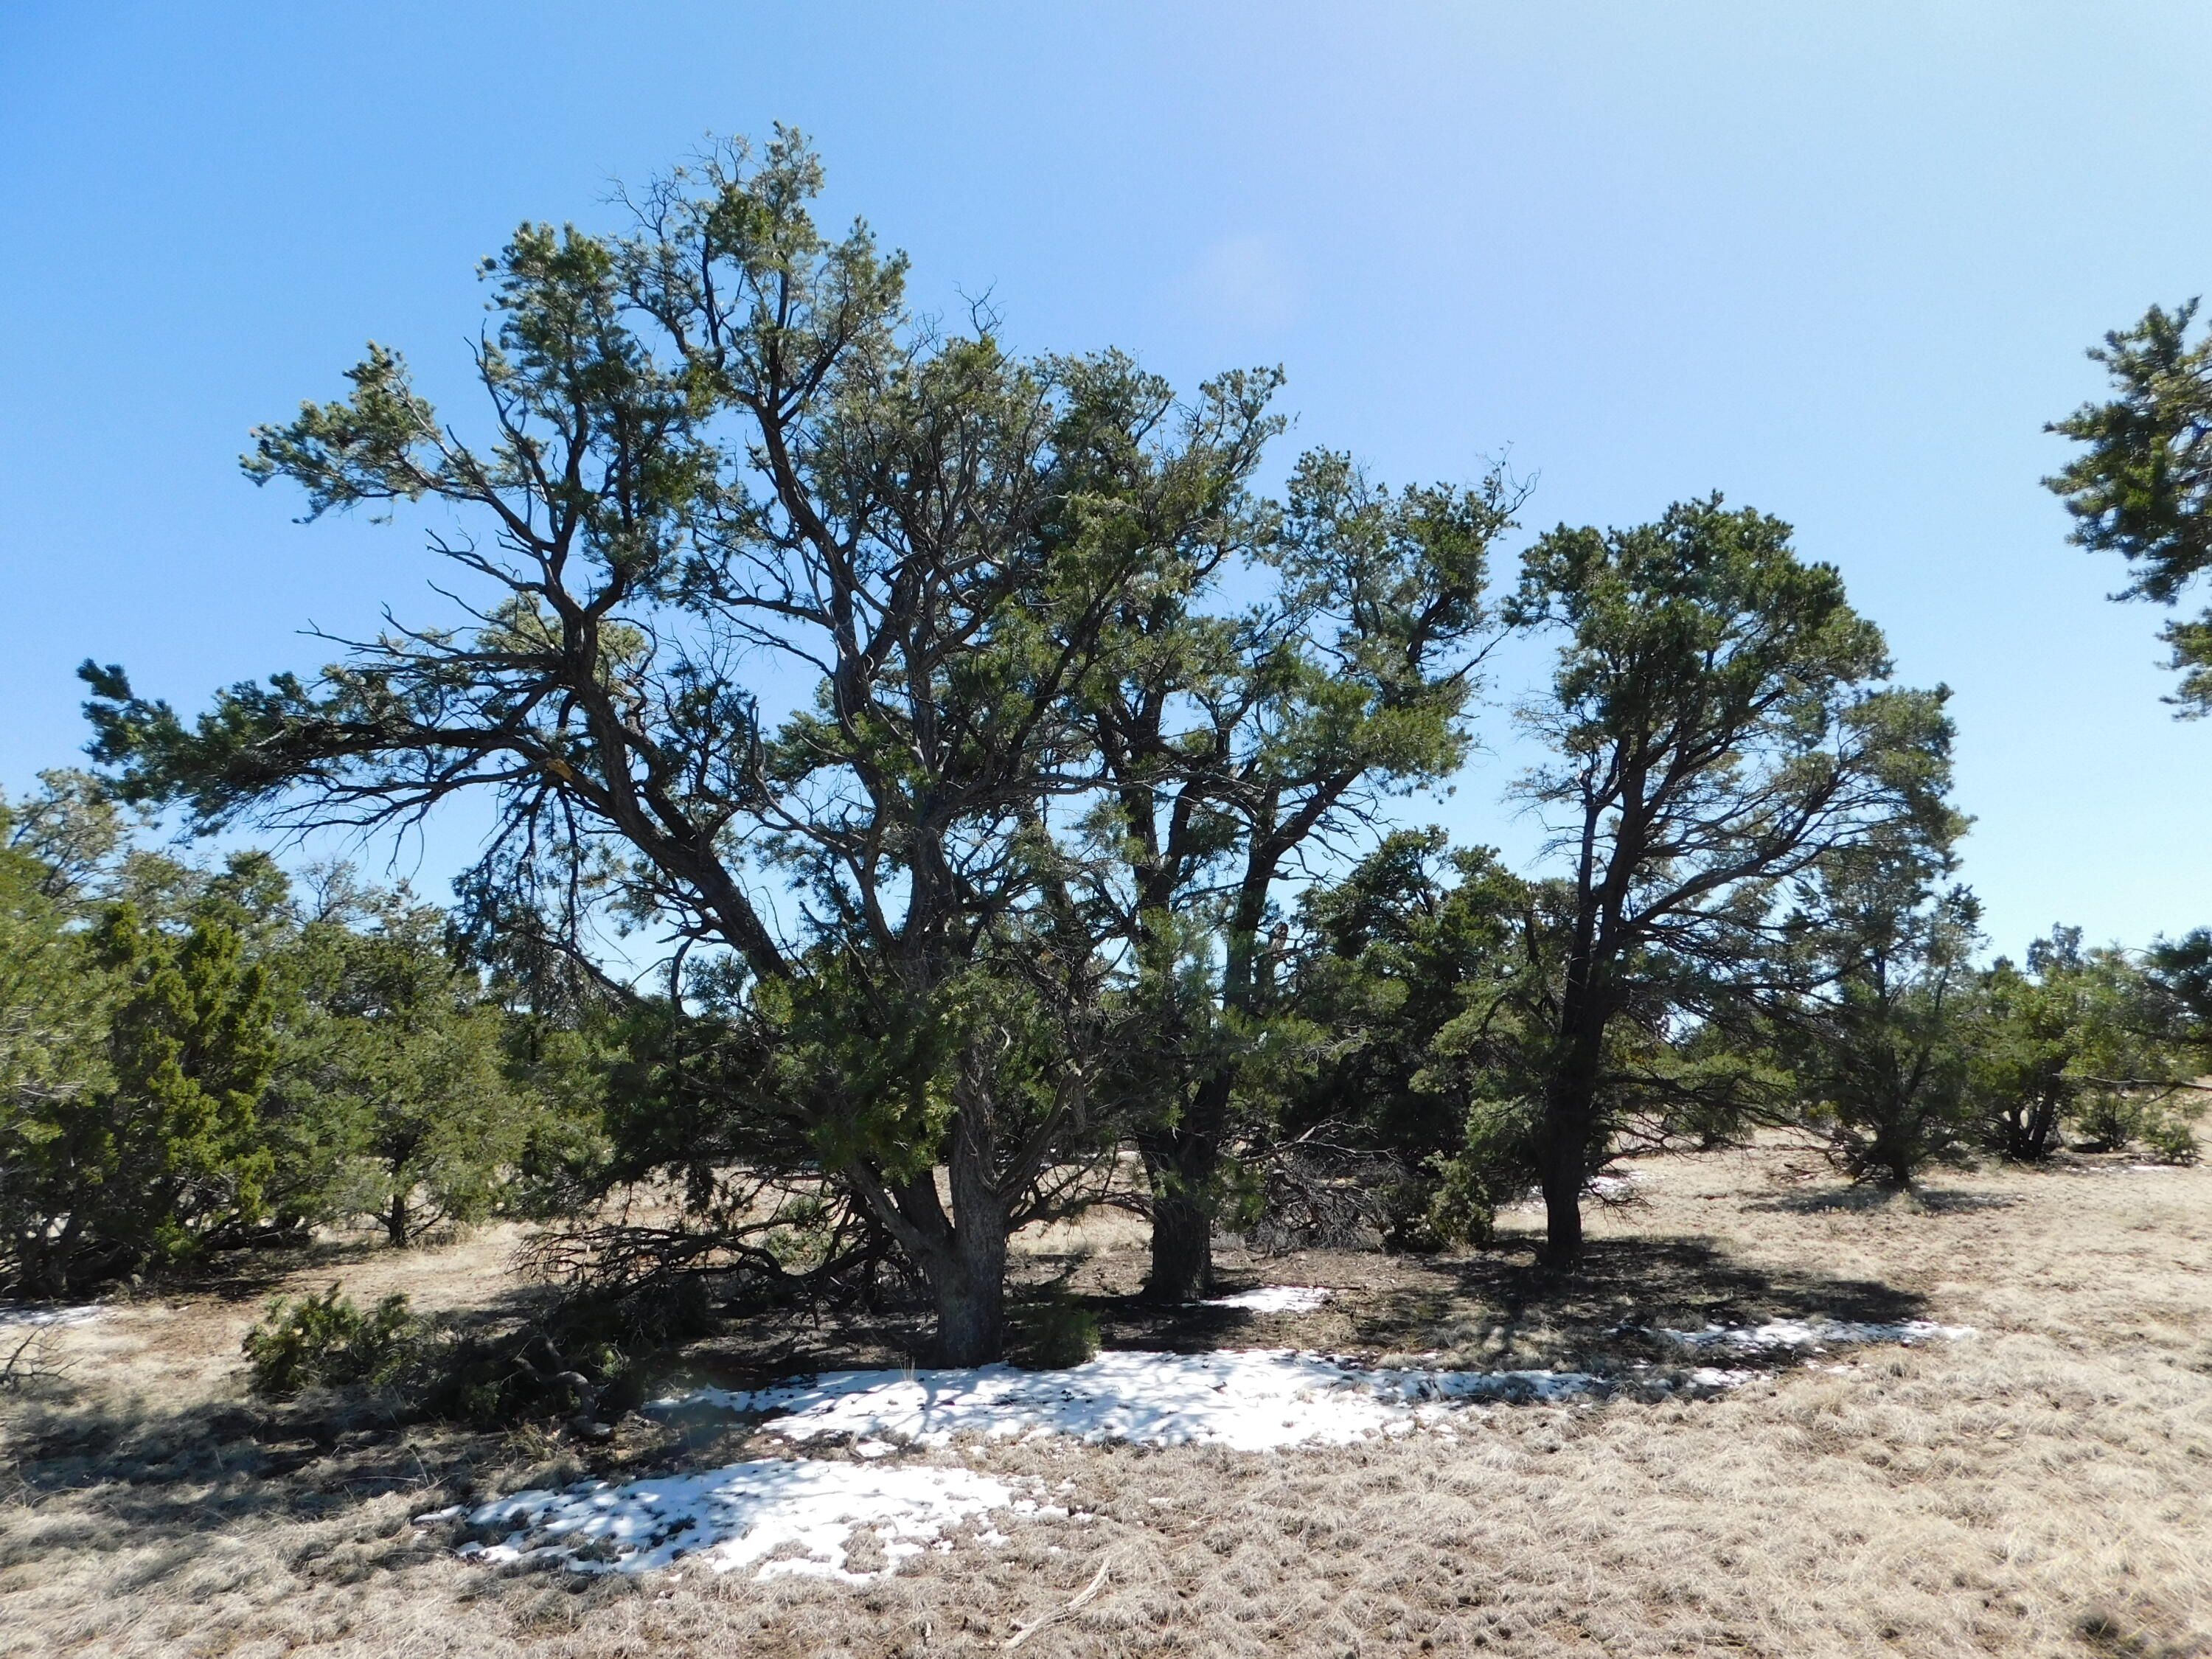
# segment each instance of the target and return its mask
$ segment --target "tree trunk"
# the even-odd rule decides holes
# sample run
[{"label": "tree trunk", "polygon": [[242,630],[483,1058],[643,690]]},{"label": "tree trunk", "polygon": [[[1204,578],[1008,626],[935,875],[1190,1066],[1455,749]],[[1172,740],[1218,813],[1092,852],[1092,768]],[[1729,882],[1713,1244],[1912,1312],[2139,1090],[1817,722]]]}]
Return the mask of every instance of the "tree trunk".
[{"label": "tree trunk", "polygon": [[[1547,1121],[1538,1149],[1539,1174],[1546,1209],[1546,1240],[1540,1256],[1546,1266],[1570,1269],[1579,1261],[1583,1243],[1581,1198],[1585,1178],[1587,1152],[1583,1138],[1570,1122]],[[1547,1119],[1560,1115],[1555,1105],[1547,1109]]]},{"label": "tree trunk", "polygon": [[2057,1115],[2057,1104],[2055,1099],[2046,1097],[2039,1100],[2031,1115],[2027,1136],[2026,1158],[2032,1161],[2040,1161],[2049,1155],[2054,1141]]},{"label": "tree trunk", "polygon": [[1595,1000],[1586,1000],[1567,1011],[1565,1036],[1565,1063],[1547,1092],[1542,1121],[1538,1129],[1535,1159],[1546,1206],[1547,1235],[1540,1257],[1547,1266],[1571,1269],[1579,1260],[1583,1245],[1580,1196],[1592,1166],[1592,1141],[1597,1131],[1600,1065],[1605,1020]]},{"label": "tree trunk", "polygon": [[945,1249],[925,1258],[922,1267],[934,1302],[936,1322],[930,1357],[937,1365],[966,1367],[994,1363],[1003,1357],[1005,1333],[1004,1301],[1006,1240],[1003,1230],[969,1226],[964,1218]]},{"label": "tree trunk", "polygon": [[1202,1300],[1214,1287],[1211,1249],[1212,1216],[1206,1189],[1212,1171],[1194,1166],[1212,1164],[1202,1147],[1186,1144],[1181,1147],[1157,1145],[1142,1148],[1152,1189],[1151,1266],[1143,1292],[1148,1299],[1167,1304]]},{"label": "tree trunk", "polygon": [[404,1248],[409,1241],[410,1219],[406,1191],[400,1189],[392,1193],[388,1211],[384,1219],[389,1245],[393,1248]]},{"label": "tree trunk", "polygon": [[1546,1207],[1547,1235],[1542,1256],[1547,1266],[1565,1268],[1573,1267],[1579,1260],[1583,1245],[1583,1224],[1580,1203],[1583,1183],[1578,1158],[1570,1171],[1546,1170],[1542,1183]]},{"label": "tree trunk", "polygon": [[1167,1304],[1201,1300],[1213,1287],[1212,1246],[1214,1180],[1219,1167],[1232,1081],[1225,1066],[1201,1082],[1177,1123],[1138,1135],[1152,1192],[1151,1264],[1144,1291],[1146,1299]]},{"label": "tree trunk", "polygon": [[932,1346],[932,1359],[940,1365],[963,1367],[994,1363],[1004,1356],[1004,1282],[1007,1248],[1009,1202],[998,1183],[992,1118],[987,1102],[978,1099],[964,1103],[955,1113],[946,1148],[946,1170],[952,1207],[949,1218],[937,1201],[934,1176],[926,1176],[909,1189],[906,1206],[927,1240],[921,1261],[934,1301],[937,1323]]}]

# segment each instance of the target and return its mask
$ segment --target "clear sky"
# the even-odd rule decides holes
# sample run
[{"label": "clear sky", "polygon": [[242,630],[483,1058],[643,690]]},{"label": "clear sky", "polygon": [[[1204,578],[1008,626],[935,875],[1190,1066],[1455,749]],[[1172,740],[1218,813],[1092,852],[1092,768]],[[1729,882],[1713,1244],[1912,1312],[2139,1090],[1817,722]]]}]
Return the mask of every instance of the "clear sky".
[{"label": "clear sky", "polygon": [[[452,416],[482,300],[471,265],[524,217],[611,223],[606,190],[678,160],[708,132],[763,134],[779,119],[813,134],[830,169],[829,219],[860,213],[914,257],[916,298],[945,311],[988,290],[1024,349],[1126,346],[1186,385],[1223,365],[1281,362],[1300,441],[1353,448],[1387,479],[1471,479],[1496,453],[1540,480],[1526,522],[1633,523],[1711,489],[1789,519],[1888,632],[1903,678],[1955,688],[1967,877],[1985,898],[1994,945],[2013,951],[2057,920],[2127,943],[2212,921],[2212,868],[2199,853],[2212,794],[2212,726],[2172,720],[2153,608],[2105,604],[2121,572],[2066,545],[2063,511],[2037,483],[2065,453],[2040,427],[2101,387],[2081,349],[2146,307],[2212,288],[2212,6],[2167,3],[627,3],[141,4],[9,0],[0,18],[0,784],[18,792],[83,742],[73,665],[87,655],[126,663],[140,689],[195,708],[218,684],[324,659],[298,628],[370,629],[381,602],[429,615],[428,564],[406,527],[291,523],[298,501],[244,483],[234,467],[248,426],[331,394],[369,337],[402,347]],[[1499,799],[1519,761],[1500,711],[1486,726],[1496,749],[1443,804],[1407,809],[1525,857],[1534,837]],[[431,890],[466,836],[457,827],[422,854]]]}]

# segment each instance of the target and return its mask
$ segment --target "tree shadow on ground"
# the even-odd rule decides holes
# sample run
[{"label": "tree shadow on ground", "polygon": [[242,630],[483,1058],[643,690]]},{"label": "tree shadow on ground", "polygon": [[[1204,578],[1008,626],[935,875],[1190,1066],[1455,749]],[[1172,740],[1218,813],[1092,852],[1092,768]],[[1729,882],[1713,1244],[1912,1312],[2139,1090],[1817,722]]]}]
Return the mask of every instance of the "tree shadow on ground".
[{"label": "tree shadow on ground", "polygon": [[1502,1366],[1533,1362],[1589,1368],[1664,1358],[1671,1346],[1651,1334],[1659,1328],[1697,1331],[1711,1325],[1755,1325],[1774,1319],[1821,1319],[1887,1323],[1921,1317],[1925,1301],[1917,1293],[1880,1282],[1747,1264],[1700,1238],[1594,1239],[1574,1271],[1562,1272],[1540,1263],[1530,1249],[1508,1246],[1463,1258],[1401,1257],[1388,1282],[1335,1293],[1321,1313],[1306,1320],[1217,1307],[1159,1308],[1133,1297],[1095,1299],[1108,1346],[1190,1351],[1231,1346],[1311,1346],[1300,1331],[1327,1324],[1337,1345],[1358,1351],[1449,1352],[1462,1364],[1469,1349],[1486,1351]]},{"label": "tree shadow on ground", "polygon": [[[8,1518],[0,1564],[15,1565],[39,1556],[37,1516],[52,1502],[81,1493],[88,1502],[74,1518],[113,1537],[114,1547],[137,1550],[275,1520],[301,1522],[333,1517],[371,1498],[399,1490],[435,1495],[467,1483],[477,1465],[504,1452],[504,1437],[433,1425],[400,1423],[373,1400],[356,1398],[335,1407],[323,1401],[306,1411],[231,1403],[162,1410],[129,1401],[16,1420],[9,1425],[15,1513]],[[76,1547],[79,1527],[64,1527],[54,1543]]]},{"label": "tree shadow on ground", "polygon": [[[426,1416],[400,1395],[359,1387],[312,1389],[292,1400],[220,1399],[178,1403],[162,1398],[152,1373],[102,1389],[70,1366],[0,1403],[0,1443],[8,1503],[0,1506],[0,1570],[35,1563],[50,1552],[81,1550],[88,1536],[102,1549],[149,1553],[133,1571],[156,1579],[192,1564],[191,1541],[264,1526],[339,1520],[364,1504],[397,1492],[416,1495],[426,1510],[474,1495],[480,1480],[568,1450],[549,1419],[488,1429]],[[362,1257],[344,1246],[265,1252],[226,1273],[193,1280],[195,1293],[233,1304],[261,1297],[301,1267],[340,1267]],[[496,1335],[532,1324],[558,1296],[558,1288],[525,1281],[441,1320],[462,1339]],[[592,1449],[586,1456],[593,1467],[664,1449],[659,1445]],[[410,1547],[404,1535],[391,1546],[404,1558]]]},{"label": "tree shadow on ground", "polygon": [[1865,1213],[1892,1208],[1909,1212],[1936,1214],[1965,1213],[2011,1207],[2023,1201],[2020,1194],[1923,1188],[1906,1189],[1854,1187],[1790,1194],[1742,1204],[1743,1212],[1802,1214],[1834,1212]]},{"label": "tree shadow on ground", "polygon": [[361,1265],[390,1249],[380,1242],[365,1238],[242,1248],[212,1255],[185,1267],[146,1279],[140,1292],[157,1297],[210,1297],[229,1304],[266,1299],[295,1277],[304,1273],[319,1273]]}]

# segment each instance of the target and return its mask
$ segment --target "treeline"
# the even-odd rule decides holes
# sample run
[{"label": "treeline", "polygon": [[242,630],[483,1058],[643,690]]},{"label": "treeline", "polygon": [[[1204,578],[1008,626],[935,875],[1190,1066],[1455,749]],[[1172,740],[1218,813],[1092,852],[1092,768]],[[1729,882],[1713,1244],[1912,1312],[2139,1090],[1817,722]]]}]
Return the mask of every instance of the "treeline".
[{"label": "treeline", "polygon": [[601,1092],[589,1039],[455,958],[441,912],[404,892],[361,886],[343,866],[294,881],[259,852],[203,866],[152,849],[83,774],[51,773],[41,794],[0,805],[0,1280],[18,1295],[80,1294],[127,1275],[179,1267],[226,1249],[301,1241],[319,1224],[373,1221],[395,1245],[444,1224],[550,1210],[598,1156]]},{"label": "treeline", "polygon": [[[1508,477],[1389,489],[1341,452],[1310,450],[1261,490],[1279,374],[1228,372],[1185,398],[1123,355],[1018,356],[980,314],[963,335],[908,312],[902,258],[813,222],[819,164],[788,132],[757,155],[732,144],[639,192],[619,234],[526,225],[485,269],[498,325],[479,349],[480,437],[440,416],[383,346],[349,370],[350,392],[255,432],[247,476],[302,489],[310,514],[428,500],[459,526],[433,541],[471,594],[461,626],[385,629],[319,672],[235,685],[191,719],[88,662],[94,754],[114,800],[177,809],[191,828],[377,829],[473,795],[495,826],[443,924],[362,897],[320,934],[280,896],[234,915],[241,875],[212,876],[159,915],[55,904],[54,951],[116,989],[70,1042],[106,1069],[24,1085],[26,1158],[75,1112],[162,1122],[173,1074],[200,1144],[276,1145],[278,981],[331,1048],[333,1079],[387,1065],[380,989],[340,994],[358,957],[444,1010],[420,1087],[299,1084],[298,1100],[348,1100],[299,1184],[410,1231],[419,1214],[565,1201],[586,1221],[549,1237],[544,1259],[608,1288],[742,1283],[749,1294],[868,1297],[904,1282],[926,1294],[948,1363],[1001,1352],[1009,1236],[1103,1202],[1140,1207],[1152,1221],[1151,1295],[1182,1302],[1206,1292],[1219,1224],[1286,1237],[1371,1230],[1405,1244],[1481,1237],[1503,1201],[1540,1188],[1548,1262],[1573,1270],[1591,1178],[1623,1149],[1723,1141],[1765,1122],[1811,1127],[1862,1177],[1891,1182],[1980,1148],[2041,1157],[2063,1133],[2186,1157],[2204,939],[2135,959],[2054,934],[2019,967],[1974,968],[1976,904],[1956,884],[1947,692],[1897,685],[1881,635],[1778,519],[1706,497],[1625,529],[1560,526],[1530,541],[1507,584],[1491,568],[1526,494]],[[1476,744],[1486,659],[1516,631],[1557,647],[1517,716],[1545,757],[1516,788],[1552,837],[1538,870],[1392,830],[1390,800],[1454,775]],[[290,1220],[272,1173],[170,1182],[131,1254]],[[26,1206],[18,1261],[78,1224],[49,1199]],[[610,928],[659,949],[641,977],[607,959]],[[656,1205],[591,1210],[591,1197],[640,1182]]]},{"label": "treeline", "polygon": [[[88,775],[53,773],[40,794],[0,807],[0,1012],[5,1284],[17,1294],[82,1294],[130,1273],[185,1269],[222,1250],[302,1242],[317,1225],[372,1226],[398,1247],[438,1228],[505,1216],[562,1223],[544,1249],[636,1283],[690,1269],[830,1284],[895,1264],[896,1243],[837,1204],[833,1174],[802,1133],[778,1146],[753,1092],[770,1060],[737,1010],[683,1009],[611,984],[530,983],[477,959],[445,912],[330,866],[292,879],[260,852],[200,865],[150,848]],[[1817,1136],[1855,1176],[1901,1185],[1934,1163],[2044,1159],[2063,1146],[2188,1163],[2212,1000],[2212,940],[2201,934],[2142,953],[2081,946],[2079,929],[2057,929],[2014,961],[1970,967],[1972,907],[1954,892],[1929,908],[1920,936],[1866,939],[1863,916],[1805,952],[1821,969],[1733,1024],[1685,1023],[1662,1000],[1613,1031],[1601,1153],[1724,1144],[1765,1126]],[[1425,1250],[1487,1240],[1498,1210],[1537,1184],[1541,1012],[1565,893],[1431,831],[1395,831],[1339,879],[1310,884],[1269,937],[1224,1115],[1224,1166],[1208,1215],[1279,1247],[1365,1243]],[[597,1213],[610,1193],[646,1181],[669,1182],[686,1219],[609,1225]],[[1800,912],[1801,951],[1820,930]]]}]

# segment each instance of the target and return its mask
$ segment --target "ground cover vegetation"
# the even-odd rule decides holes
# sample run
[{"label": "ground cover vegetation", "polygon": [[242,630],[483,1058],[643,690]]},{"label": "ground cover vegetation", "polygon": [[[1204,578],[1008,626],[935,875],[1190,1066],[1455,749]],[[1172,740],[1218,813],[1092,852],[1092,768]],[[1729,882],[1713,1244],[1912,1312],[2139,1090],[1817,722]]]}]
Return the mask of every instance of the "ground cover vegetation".
[{"label": "ground cover vegetation", "polygon": [[[457,616],[327,644],[327,666],[233,686],[195,716],[137,694],[123,666],[86,664],[95,763],[0,805],[0,1292],[35,1304],[230,1297],[259,1313],[190,1316],[228,1344],[238,1434],[409,1448],[417,1493],[477,1494],[477,1462],[580,1447],[611,1474],[742,1442],[636,1413],[667,1378],[707,1373],[746,1390],[834,1364],[973,1368],[1083,1366],[1103,1343],[1197,1352],[1233,1332],[1395,1360],[1404,1396],[1667,1408],[1764,1377],[1737,1332],[1917,1329],[1927,1245],[1882,1220],[2049,1205],[2050,1182],[2157,1176],[2192,1163],[2212,1018],[2212,929],[2128,951],[2064,928],[1985,963],[1978,902],[1959,879],[1947,691],[1897,685],[1881,633],[1778,518],[1707,495],[1627,528],[1555,527],[1495,568],[1528,493],[1501,468],[1465,483],[1386,488],[1346,453],[1310,449],[1266,488],[1280,373],[1231,369],[1184,396],[1123,354],[1021,357],[981,307],[954,329],[908,307],[902,257],[817,227],[817,160],[786,131],[759,150],[729,143],[626,198],[613,234],[529,224],[483,266],[494,319],[476,349],[477,418],[434,410],[396,352],[372,344],[345,397],[255,431],[245,471],[325,511],[434,506]],[[2203,566],[2212,374],[2185,307],[2106,343],[2119,396],[2057,427],[2087,448],[2057,479],[2087,545],[2137,562],[2134,594],[2172,602]],[[1512,713],[1541,757],[1513,787],[1549,838],[1530,868],[1400,821],[1393,799],[1456,774],[1479,743],[1492,649],[1516,631],[1552,645],[1551,671]],[[446,907],[333,863],[291,871],[235,833],[387,832],[469,796],[493,827]],[[1972,1617],[1929,1588],[1923,1625],[2001,1648],[2072,1597],[2115,1653],[2197,1628],[2186,1596],[1959,1567],[1989,1594]],[[0,1388],[32,1401],[34,1507],[112,1395],[52,1372],[83,1310],[0,1310]],[[1708,1185],[1700,1160],[1735,1171],[1744,1247],[1780,1263],[1756,1288],[1673,1207],[1655,1231],[1651,1182]],[[1712,1611],[1735,1645],[1824,1651],[1840,1615]],[[941,1525],[1013,1502],[1004,1480],[963,1474],[887,1560],[933,1550]],[[1866,1279],[1813,1284],[1790,1228],[1853,1240]],[[1802,1449],[1842,1432],[1782,1390],[1755,1432]],[[2203,622],[2171,628],[2185,714],[2203,707]],[[1912,1462],[1943,1433],[1934,1385],[1906,1389]],[[886,1509],[935,1478],[890,1463],[851,1490]],[[1366,1449],[1362,1505],[1403,1479],[1387,1449]],[[1348,1636],[1444,1627],[1395,1603]],[[1302,1290],[1245,1286],[1261,1261],[1301,1262]],[[68,1546],[39,1522],[0,1577]],[[161,837],[234,832],[220,858]],[[1966,1296],[1986,1314],[2007,1294],[1993,1269]],[[1130,1542],[1160,1584],[1188,1572]]]},{"label": "ground cover vegetation", "polygon": [[[609,1442],[580,1443],[553,1419],[487,1425],[407,1417],[367,1382],[251,1395],[238,1351],[269,1297],[341,1296],[368,1313],[396,1292],[462,1330],[528,1316],[546,1288],[514,1274],[518,1223],[402,1252],[337,1239],[301,1254],[254,1253],[250,1277],[121,1304],[50,1337],[51,1380],[0,1402],[9,1483],[0,1492],[0,1652],[590,1655],[1000,1653],[1031,1626],[1016,1654],[1577,1653],[2191,1655],[2212,1636],[2204,1465],[2212,1394],[2205,1345],[2209,1170],[2062,1151],[2045,1162],[1943,1172],[1895,1199],[1832,1171],[1807,1142],[1638,1158],[1640,1201],[1593,1207],[1576,1276],[1540,1266],[1540,1206],[1508,1206],[1485,1249],[1412,1254],[1310,1249],[1285,1258],[1219,1247],[1222,1286],[1315,1282],[1336,1293],[1308,1313],[1162,1309],[1138,1295],[1149,1263],[1142,1225],[1112,1210],[1016,1238],[1009,1264],[1021,1296],[1060,1281],[1097,1310],[1110,1352],[1288,1348],[1411,1365],[1589,1370],[1651,1357],[1634,1329],[1828,1316],[1973,1327],[1972,1339],[1741,1360],[1759,1379],[1705,1401],[1571,1400],[1468,1407],[1440,1430],[1267,1453],[963,1435],[944,1449],[788,1440],[743,1418],[626,1415]],[[469,1524],[469,1508],[526,1490],[677,1477],[747,1461],[991,1481],[1070,1516],[988,1510],[871,1583],[697,1567],[599,1575],[455,1553],[505,1533]],[[791,1373],[901,1365],[906,1338],[895,1318],[759,1310],[689,1351],[694,1381],[749,1389]],[[855,1572],[888,1565],[866,1527],[847,1546]]]}]

